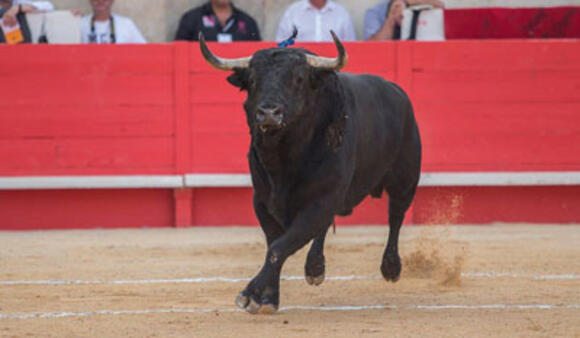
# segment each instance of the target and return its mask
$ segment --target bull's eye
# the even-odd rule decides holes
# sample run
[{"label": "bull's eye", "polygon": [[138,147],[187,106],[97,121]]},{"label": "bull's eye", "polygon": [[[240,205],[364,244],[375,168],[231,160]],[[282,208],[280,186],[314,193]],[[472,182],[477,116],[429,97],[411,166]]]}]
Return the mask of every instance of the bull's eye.
[{"label": "bull's eye", "polygon": [[300,74],[299,74],[295,76],[294,81],[296,86],[298,86],[302,85],[302,84],[304,80],[302,75]]},{"label": "bull's eye", "polygon": [[254,89],[256,88],[256,84],[257,84],[255,79],[254,77],[250,77],[248,81],[249,90],[250,89]]}]

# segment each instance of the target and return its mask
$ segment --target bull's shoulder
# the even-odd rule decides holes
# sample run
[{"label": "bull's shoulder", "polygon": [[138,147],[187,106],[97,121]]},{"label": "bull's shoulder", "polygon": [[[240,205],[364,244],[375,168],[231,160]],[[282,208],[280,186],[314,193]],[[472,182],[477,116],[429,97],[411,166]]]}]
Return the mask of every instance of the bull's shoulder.
[{"label": "bull's shoulder", "polygon": [[374,97],[378,96],[390,102],[408,102],[409,98],[403,89],[395,83],[373,74],[355,74],[344,72],[339,73],[339,78],[344,89],[352,93],[356,97],[368,99],[369,96]]},{"label": "bull's shoulder", "polygon": [[395,83],[377,75],[364,73],[362,74],[355,74],[346,72],[342,72],[338,74],[338,75],[341,82],[345,85],[352,87],[363,87],[372,86],[384,89],[390,90],[400,95],[406,96],[405,92]]}]

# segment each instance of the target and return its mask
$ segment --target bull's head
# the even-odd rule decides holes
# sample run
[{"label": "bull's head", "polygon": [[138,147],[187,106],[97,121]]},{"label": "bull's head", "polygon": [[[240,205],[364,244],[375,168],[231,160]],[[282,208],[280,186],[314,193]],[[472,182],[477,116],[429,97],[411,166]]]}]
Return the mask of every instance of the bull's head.
[{"label": "bull's head", "polygon": [[235,72],[228,77],[228,81],[248,93],[244,106],[252,133],[273,134],[298,121],[308,123],[309,119],[304,116],[323,108],[316,106],[316,96],[319,90],[327,83],[324,79],[335,74],[335,72],[345,66],[347,61],[347,55],[342,44],[335,34],[331,31],[338,53],[337,58],[328,58],[316,56],[302,49],[290,48],[274,48],[257,51],[253,56],[233,59],[220,58],[212,53],[207,46],[203,36],[200,32],[200,46],[202,54],[209,64],[220,70]]}]

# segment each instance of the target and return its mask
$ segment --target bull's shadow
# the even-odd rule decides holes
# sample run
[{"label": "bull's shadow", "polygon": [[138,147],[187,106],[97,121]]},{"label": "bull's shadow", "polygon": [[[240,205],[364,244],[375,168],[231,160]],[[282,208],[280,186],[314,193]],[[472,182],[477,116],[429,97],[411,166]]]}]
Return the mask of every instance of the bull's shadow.
[{"label": "bull's shadow", "polygon": [[401,268],[398,246],[399,231],[405,214],[413,199],[419,179],[421,156],[421,142],[411,103],[407,95],[395,84],[373,75],[356,75],[338,71],[347,64],[347,55],[344,47],[335,34],[331,33],[338,51],[337,58],[319,57],[303,49],[278,47],[257,51],[253,56],[234,59],[226,59],[213,55],[200,34],[200,51],[209,64],[218,69],[233,72],[228,78],[229,83],[248,93],[244,105],[251,137],[248,157],[254,191],[253,203],[255,212],[266,237],[268,247],[263,267],[257,275],[236,298],[236,304],[250,313],[274,313],[279,305],[279,283],[282,266],[285,259],[313,240],[305,266],[305,278],[310,285],[318,285],[323,282],[325,274],[325,261],[323,251],[325,236],[336,215],[348,215],[368,194],[378,198],[385,190],[389,196],[389,239],[381,262],[381,271],[385,279],[393,282],[399,279]]}]

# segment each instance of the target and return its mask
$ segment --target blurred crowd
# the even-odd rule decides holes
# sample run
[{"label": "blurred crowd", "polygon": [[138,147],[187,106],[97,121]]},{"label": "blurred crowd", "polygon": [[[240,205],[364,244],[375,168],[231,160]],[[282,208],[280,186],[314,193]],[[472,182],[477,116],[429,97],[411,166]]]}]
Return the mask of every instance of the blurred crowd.
[{"label": "blurred crowd", "polygon": [[[174,40],[197,41],[201,32],[206,40],[222,42],[245,41],[258,41],[262,39],[259,28],[254,18],[233,4],[231,0],[211,0],[206,3],[183,13]],[[301,0],[293,3],[285,9],[278,26],[275,41],[285,40],[293,34],[294,28],[298,30],[297,41],[319,42],[332,40],[329,30],[333,30],[340,39],[346,41],[356,40],[355,28],[351,16],[345,7],[331,0]],[[80,18],[80,42],[85,43],[104,44],[145,43],[146,39],[132,19],[113,12],[114,0],[87,0],[91,6],[92,12],[84,15],[78,10],[69,11],[71,15]],[[367,10],[364,19],[364,40],[386,40],[401,39],[401,29],[404,9],[410,6],[424,6],[428,9],[440,9],[445,7],[440,0],[386,0]],[[54,5],[49,1],[11,0],[0,0],[0,42],[8,43],[49,42],[45,33],[34,39],[27,20],[27,13],[47,13],[55,10]]]}]

